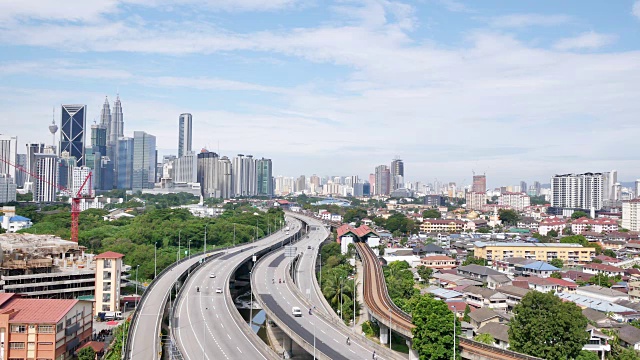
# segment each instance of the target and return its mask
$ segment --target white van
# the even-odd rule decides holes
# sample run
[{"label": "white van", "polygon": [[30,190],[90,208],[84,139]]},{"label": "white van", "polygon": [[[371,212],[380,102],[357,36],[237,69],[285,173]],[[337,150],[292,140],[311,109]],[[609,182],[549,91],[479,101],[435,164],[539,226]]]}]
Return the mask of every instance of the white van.
[{"label": "white van", "polygon": [[293,307],[292,309],[292,313],[294,317],[301,317],[302,315],[301,309],[298,307]]}]

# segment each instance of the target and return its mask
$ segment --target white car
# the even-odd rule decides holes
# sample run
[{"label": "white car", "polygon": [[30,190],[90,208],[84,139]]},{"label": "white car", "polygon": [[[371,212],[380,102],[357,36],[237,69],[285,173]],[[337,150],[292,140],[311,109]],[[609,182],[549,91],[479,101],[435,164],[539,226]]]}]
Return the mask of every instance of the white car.
[{"label": "white car", "polygon": [[300,308],[298,307],[293,307],[292,309],[292,313],[294,317],[300,317],[302,316],[302,312]]},{"label": "white car", "polygon": [[220,293],[220,295],[223,291],[221,287],[219,287],[216,289],[216,293]]},{"label": "white car", "polygon": [[217,276],[213,273],[211,273],[210,276],[210,278],[214,278]]}]

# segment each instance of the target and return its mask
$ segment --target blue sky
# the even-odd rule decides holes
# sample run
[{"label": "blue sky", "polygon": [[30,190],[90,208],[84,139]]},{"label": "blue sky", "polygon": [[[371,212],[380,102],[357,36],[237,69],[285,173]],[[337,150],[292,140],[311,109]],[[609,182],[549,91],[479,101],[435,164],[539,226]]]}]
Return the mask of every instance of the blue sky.
[{"label": "blue sky", "polygon": [[274,159],[275,174],[368,175],[376,165],[389,162],[396,155],[403,157],[409,180],[470,182],[471,170],[487,173],[489,185],[514,184],[521,180],[546,182],[553,173],[618,170],[623,181],[640,177],[637,138],[640,128],[640,1],[601,2],[420,0],[411,2],[384,0],[299,1],[295,0],[65,0],[62,4],[48,0],[0,1],[0,132],[18,135],[20,143],[51,140],[47,130],[53,107],[65,103],[87,103],[90,123],[97,117],[105,95],[112,99],[119,93],[123,103],[126,135],[141,129],[157,136],[160,153],[176,153],[178,114],[191,111],[194,119],[194,146],[219,150],[225,155],[249,153]]}]

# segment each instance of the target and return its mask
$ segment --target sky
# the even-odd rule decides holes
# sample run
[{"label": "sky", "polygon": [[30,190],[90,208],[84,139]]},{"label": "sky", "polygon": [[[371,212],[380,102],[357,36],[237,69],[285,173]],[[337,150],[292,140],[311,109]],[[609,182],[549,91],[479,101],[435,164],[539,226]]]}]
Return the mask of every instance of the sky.
[{"label": "sky", "polygon": [[388,164],[396,155],[404,160],[407,180],[471,182],[472,171],[486,173],[489,186],[516,184],[521,180],[546,182],[556,173],[618,170],[620,181],[640,179],[638,140],[640,125],[640,0],[560,2],[555,1],[359,0],[77,0],[5,0],[0,3],[0,132],[18,136],[20,149],[32,141],[52,142],[47,128],[54,116],[59,121],[61,104],[87,104],[89,126],[97,118],[106,95],[112,101],[118,93],[123,105],[126,136],[140,129],[156,136],[160,154],[177,153],[178,116],[185,112],[193,113],[193,142],[196,152],[204,147],[231,157],[239,153],[274,159],[274,175],[369,175],[378,164]]}]

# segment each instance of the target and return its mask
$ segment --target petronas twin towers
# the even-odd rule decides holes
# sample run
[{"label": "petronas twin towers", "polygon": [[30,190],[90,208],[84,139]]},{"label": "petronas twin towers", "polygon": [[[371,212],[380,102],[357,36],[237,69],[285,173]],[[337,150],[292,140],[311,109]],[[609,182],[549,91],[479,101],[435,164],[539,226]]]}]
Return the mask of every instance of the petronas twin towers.
[{"label": "petronas twin towers", "polygon": [[[100,119],[100,125],[106,128],[107,136],[107,148],[113,151],[116,147],[118,138],[123,137],[124,123],[121,102],[119,96],[115,99],[113,114],[111,113],[108,98],[105,98],[105,102],[101,111]],[[110,158],[113,154],[109,154]]]}]

